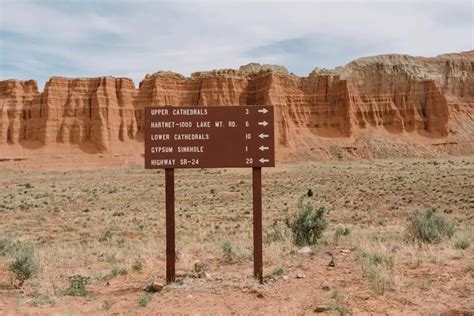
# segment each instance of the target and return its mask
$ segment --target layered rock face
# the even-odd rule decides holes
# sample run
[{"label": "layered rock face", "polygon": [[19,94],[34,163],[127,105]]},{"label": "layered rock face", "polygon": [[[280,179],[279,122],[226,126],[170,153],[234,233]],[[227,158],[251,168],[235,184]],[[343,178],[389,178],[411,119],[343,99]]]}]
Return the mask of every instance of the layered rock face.
[{"label": "layered rock face", "polygon": [[54,77],[47,82],[43,93],[39,93],[35,81],[21,81],[9,80],[0,82],[0,103],[1,107],[0,124],[0,145],[31,145],[33,141],[37,141],[37,145],[73,144],[78,145],[88,144],[92,145],[99,151],[108,151],[110,143],[134,140],[137,130],[136,112],[132,103],[137,92],[131,79],[106,77],[89,79],[74,79]]},{"label": "layered rock face", "polygon": [[46,84],[45,89],[41,97],[40,113],[44,123],[40,133],[40,139],[45,145],[57,143],[84,144],[90,143],[95,146],[98,151],[109,151],[110,144],[116,142],[124,142],[134,140],[137,130],[137,119],[133,101],[137,92],[131,79],[106,77],[90,79],[72,79],[53,77]]},{"label": "layered rock face", "polygon": [[[403,55],[384,55],[359,59],[334,70],[316,69],[306,77],[298,77],[280,66],[251,64],[236,70],[223,70],[195,73],[188,77],[169,72],[160,72],[144,77],[137,90],[131,79],[106,77],[85,79],[53,77],[47,82],[43,92],[39,93],[35,81],[22,81],[12,80],[0,81],[0,158],[34,155],[34,149],[40,148],[47,153],[48,148],[67,145],[87,153],[107,153],[126,152],[131,147],[140,148],[143,138],[143,110],[144,106],[177,105],[225,105],[229,106],[266,104],[275,106],[275,115],[278,157],[281,161],[291,157],[329,157],[340,154],[337,146],[350,155],[361,157],[379,157],[371,139],[407,144],[418,150],[430,152],[473,153],[474,127],[474,51],[464,53],[443,55],[433,58],[414,57]],[[140,157],[141,152],[135,150],[133,154]]]},{"label": "layered rock face", "polygon": [[26,81],[6,80],[8,81],[0,81],[0,143],[3,152],[7,150],[5,145],[18,143],[23,140],[38,140],[39,134],[39,130],[42,125],[39,110],[41,95],[38,91],[36,83],[34,80]]}]

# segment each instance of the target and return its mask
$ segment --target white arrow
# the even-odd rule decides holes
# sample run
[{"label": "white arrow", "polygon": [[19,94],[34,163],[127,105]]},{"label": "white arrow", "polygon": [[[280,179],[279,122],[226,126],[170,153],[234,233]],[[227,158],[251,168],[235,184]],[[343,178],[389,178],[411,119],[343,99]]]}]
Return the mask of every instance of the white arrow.
[{"label": "white arrow", "polygon": [[258,125],[265,126],[267,126],[269,123],[265,121],[261,122],[258,122]]},{"label": "white arrow", "polygon": [[261,133],[260,135],[259,133],[259,137],[262,139],[269,137],[269,136],[270,135],[266,134]]},{"label": "white arrow", "polygon": [[260,158],[262,159],[258,160],[262,163],[269,162],[269,159]]},{"label": "white arrow", "polygon": [[261,109],[259,109],[258,112],[265,114],[268,112],[270,112],[265,108]]},{"label": "white arrow", "polygon": [[263,146],[261,146],[258,148],[262,151],[269,150],[269,147],[266,147],[262,145]]}]

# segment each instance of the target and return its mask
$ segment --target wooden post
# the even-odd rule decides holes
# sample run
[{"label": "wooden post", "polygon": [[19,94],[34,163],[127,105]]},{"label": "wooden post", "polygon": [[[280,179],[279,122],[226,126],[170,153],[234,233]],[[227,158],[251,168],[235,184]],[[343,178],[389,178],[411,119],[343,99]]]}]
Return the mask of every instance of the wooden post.
[{"label": "wooden post", "polygon": [[174,169],[165,169],[165,180],[166,202],[166,281],[168,284],[175,281],[175,254],[176,256],[175,247],[175,205],[174,182]]},{"label": "wooden post", "polygon": [[262,246],[262,213],[261,182],[261,167],[252,167],[253,185],[253,230],[254,252],[254,277],[259,279],[260,283],[263,283],[263,269]]}]

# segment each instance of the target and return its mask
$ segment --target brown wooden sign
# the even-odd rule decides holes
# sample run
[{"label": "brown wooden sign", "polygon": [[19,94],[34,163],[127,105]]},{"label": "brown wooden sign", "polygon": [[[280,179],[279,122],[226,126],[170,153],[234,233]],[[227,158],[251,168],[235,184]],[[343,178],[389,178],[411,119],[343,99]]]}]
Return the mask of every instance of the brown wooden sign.
[{"label": "brown wooden sign", "polygon": [[263,283],[262,222],[261,167],[275,167],[274,132],[273,106],[217,106],[195,107],[167,107],[145,107],[145,168],[150,169],[165,168],[166,216],[166,282],[170,283],[175,281],[175,211],[174,168],[181,168],[252,167],[254,266],[254,276]]},{"label": "brown wooden sign", "polygon": [[275,167],[274,136],[274,115],[272,106],[217,106],[195,107],[170,107],[145,107],[145,168],[150,169],[165,168],[206,168],[229,167]]}]

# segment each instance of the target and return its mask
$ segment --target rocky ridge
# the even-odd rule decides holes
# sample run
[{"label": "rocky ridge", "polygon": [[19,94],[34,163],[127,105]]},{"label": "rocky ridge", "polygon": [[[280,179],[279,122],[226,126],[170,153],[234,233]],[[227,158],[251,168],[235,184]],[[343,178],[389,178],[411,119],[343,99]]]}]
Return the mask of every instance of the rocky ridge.
[{"label": "rocky ridge", "polygon": [[234,106],[267,104],[275,106],[277,158],[281,161],[300,159],[355,157],[367,158],[378,157],[453,154],[468,154],[474,152],[474,50],[428,58],[403,55],[385,55],[361,58],[332,70],[315,68],[307,77],[298,77],[281,66],[250,64],[236,69],[228,69],[194,73],[189,78],[173,72],[159,72],[147,75],[136,89],[131,79],[110,77],[90,78],[73,78],[53,77],[46,83],[43,93],[39,92],[35,81],[5,80],[0,82],[0,160],[34,157],[37,149],[46,158],[50,152],[60,153],[65,158],[70,152],[93,154],[127,153],[129,159],[140,162],[143,149],[143,107],[151,105],[195,105],[199,106],[218,105]]}]

